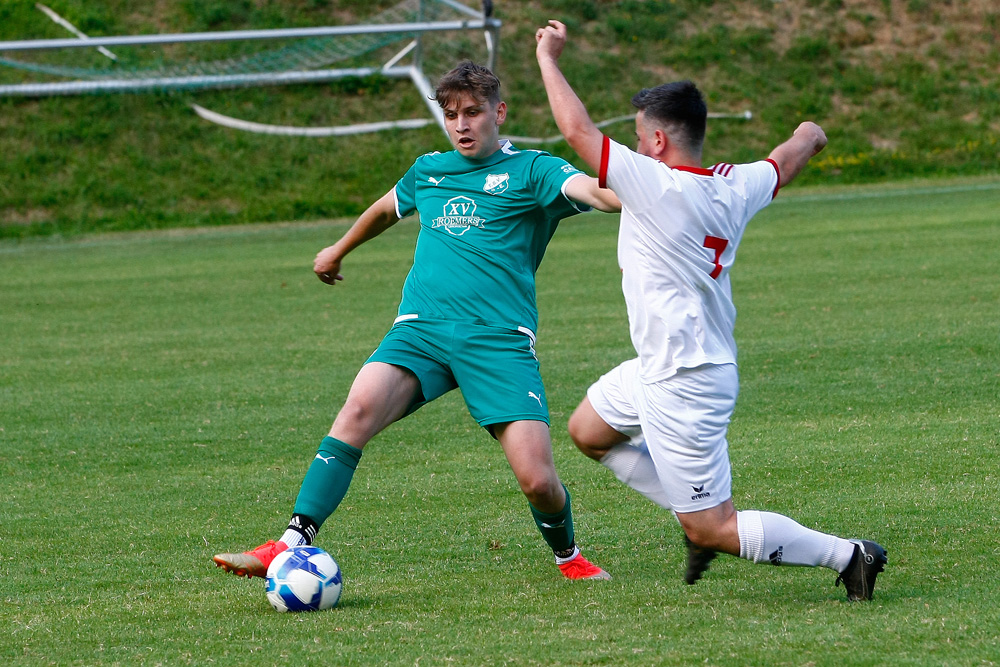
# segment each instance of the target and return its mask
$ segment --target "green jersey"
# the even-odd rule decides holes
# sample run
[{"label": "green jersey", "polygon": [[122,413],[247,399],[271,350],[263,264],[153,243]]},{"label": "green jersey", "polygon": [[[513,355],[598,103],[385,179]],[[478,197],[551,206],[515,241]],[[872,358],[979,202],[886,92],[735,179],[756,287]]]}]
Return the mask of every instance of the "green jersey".
[{"label": "green jersey", "polygon": [[396,214],[401,218],[418,211],[421,224],[412,267],[404,283],[399,313],[400,319],[416,317],[463,321],[535,332],[538,324],[534,276],[559,220],[590,208],[571,202],[564,194],[565,183],[582,173],[564,160],[540,151],[518,151],[505,141],[502,148],[483,160],[468,159],[457,151],[421,155],[395,186]]}]

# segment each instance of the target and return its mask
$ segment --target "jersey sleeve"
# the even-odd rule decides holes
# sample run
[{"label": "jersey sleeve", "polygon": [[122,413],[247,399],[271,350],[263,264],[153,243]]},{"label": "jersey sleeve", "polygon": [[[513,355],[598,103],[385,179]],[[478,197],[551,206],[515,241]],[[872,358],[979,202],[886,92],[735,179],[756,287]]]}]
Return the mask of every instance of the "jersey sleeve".
[{"label": "jersey sleeve", "polygon": [[396,184],[394,190],[396,213],[397,217],[401,219],[413,214],[416,210],[416,174],[417,164],[416,161]]},{"label": "jersey sleeve", "polygon": [[768,159],[739,166],[746,183],[747,206],[751,216],[752,215],[769,205],[777,193],[780,180],[777,166],[773,160]]},{"label": "jersey sleeve", "polygon": [[649,174],[654,173],[658,163],[651,158],[639,154],[605,136],[603,143],[602,155],[598,178],[600,186],[613,190],[623,204],[635,210],[640,210],[659,205],[660,191],[659,184],[649,178]]},{"label": "jersey sleeve", "polygon": [[531,180],[537,202],[546,211],[548,218],[563,218],[578,213],[592,210],[590,206],[574,202],[566,196],[565,191],[566,184],[572,179],[586,174],[564,160],[546,153],[539,152],[532,163]]}]

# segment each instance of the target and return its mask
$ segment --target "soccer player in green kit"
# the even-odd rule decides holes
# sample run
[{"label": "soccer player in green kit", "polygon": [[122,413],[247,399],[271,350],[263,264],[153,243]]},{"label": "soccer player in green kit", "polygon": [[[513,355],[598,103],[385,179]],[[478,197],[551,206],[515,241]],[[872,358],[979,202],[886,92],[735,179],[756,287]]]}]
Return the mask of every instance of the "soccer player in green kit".
[{"label": "soccer player in green kit", "polygon": [[454,388],[460,387],[471,415],[498,440],[526,498],[538,529],[552,550],[561,573],[569,579],[608,579],[610,575],[584,558],[575,543],[570,497],[554,466],[545,393],[534,348],[537,319],[534,275],[560,219],[594,208],[608,212],[621,209],[616,195],[563,160],[539,151],[520,151],[498,137],[508,109],[500,96],[500,82],[489,69],[465,61],[441,78],[435,93],[454,151],[422,155],[390,191],[369,207],[337,243],[317,253],[313,271],[327,285],[339,282],[342,260],[351,251],[416,211],[421,217],[413,264],[404,284],[398,318],[356,377],[344,404],[306,473],[288,526],[282,537],[247,552],[215,555],[216,565],[238,575],[264,577],[273,556],[290,547],[311,543],[319,528],[343,500],[366,443],[387,426]]}]

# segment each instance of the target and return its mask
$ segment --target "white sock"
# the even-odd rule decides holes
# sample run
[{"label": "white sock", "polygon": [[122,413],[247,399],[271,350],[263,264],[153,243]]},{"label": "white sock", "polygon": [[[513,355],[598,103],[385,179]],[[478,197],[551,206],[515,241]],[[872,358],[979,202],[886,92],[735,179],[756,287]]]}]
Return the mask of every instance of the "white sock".
[{"label": "white sock", "polygon": [[793,520],[780,514],[751,510],[737,512],[737,522],[740,544],[740,557],[757,563],[769,561],[776,565],[811,566],[822,566],[841,572],[846,569],[854,553],[855,545],[848,540],[805,528]]},{"label": "white sock", "polygon": [[643,438],[639,436],[631,441],[617,445],[610,450],[600,459],[600,463],[612,471],[619,480],[635,490],[656,504],[666,509],[671,509],[654,465]]},{"label": "white sock", "polygon": [[306,538],[298,531],[291,529],[287,529],[279,541],[284,542],[287,546],[289,548],[295,547],[307,544]]},{"label": "white sock", "polygon": [[580,553],[578,546],[574,545],[574,549],[571,555],[567,557],[563,557],[555,556],[555,560],[558,566],[559,565],[569,562],[576,558]]}]

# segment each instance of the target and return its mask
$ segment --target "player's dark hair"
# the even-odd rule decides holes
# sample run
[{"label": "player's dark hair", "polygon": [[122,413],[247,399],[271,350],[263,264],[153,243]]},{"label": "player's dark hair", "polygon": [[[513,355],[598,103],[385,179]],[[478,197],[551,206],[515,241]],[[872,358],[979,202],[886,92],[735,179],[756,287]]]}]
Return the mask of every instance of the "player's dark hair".
[{"label": "player's dark hair", "polygon": [[489,68],[474,63],[470,61],[464,61],[441,77],[436,88],[434,98],[442,108],[456,102],[461,95],[468,94],[481,103],[488,102],[493,105],[497,105],[501,102],[500,91],[500,81]]},{"label": "player's dark hair", "polygon": [[668,132],[678,133],[687,144],[686,148],[690,151],[700,154],[706,132],[707,106],[701,93],[692,81],[685,80],[640,90],[632,99],[633,106],[644,113],[645,118]]}]

